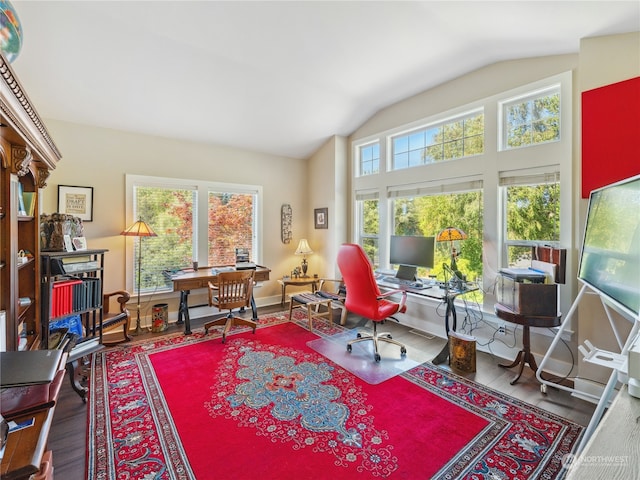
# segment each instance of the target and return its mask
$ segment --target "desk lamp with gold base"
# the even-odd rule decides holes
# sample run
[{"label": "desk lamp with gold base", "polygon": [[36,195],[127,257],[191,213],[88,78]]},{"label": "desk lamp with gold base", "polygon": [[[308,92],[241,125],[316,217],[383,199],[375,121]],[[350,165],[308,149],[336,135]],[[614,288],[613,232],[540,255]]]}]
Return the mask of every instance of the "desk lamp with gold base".
[{"label": "desk lamp with gold base", "polygon": [[295,252],[296,255],[302,255],[303,257],[301,266],[302,270],[303,278],[307,278],[308,263],[305,256],[313,254],[313,250],[309,246],[307,239],[301,239]]}]

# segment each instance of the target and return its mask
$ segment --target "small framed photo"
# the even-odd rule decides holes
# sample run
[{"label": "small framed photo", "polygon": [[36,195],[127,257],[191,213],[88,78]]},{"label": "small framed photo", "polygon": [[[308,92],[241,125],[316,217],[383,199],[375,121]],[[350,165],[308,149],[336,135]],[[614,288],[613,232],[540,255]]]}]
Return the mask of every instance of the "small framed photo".
[{"label": "small framed photo", "polygon": [[328,208],[319,208],[314,210],[314,221],[315,229],[328,229]]},{"label": "small framed photo", "polygon": [[81,219],[81,220],[89,222],[93,220],[93,187],[86,187],[62,185],[58,185],[58,213],[72,215]]},{"label": "small framed photo", "polygon": [[63,239],[65,251],[67,252],[71,252],[74,250],[72,242],[71,237],[70,235],[63,235]]},{"label": "small framed photo", "polygon": [[87,244],[86,237],[76,237],[72,239],[72,244],[76,251],[85,250],[87,250]]}]

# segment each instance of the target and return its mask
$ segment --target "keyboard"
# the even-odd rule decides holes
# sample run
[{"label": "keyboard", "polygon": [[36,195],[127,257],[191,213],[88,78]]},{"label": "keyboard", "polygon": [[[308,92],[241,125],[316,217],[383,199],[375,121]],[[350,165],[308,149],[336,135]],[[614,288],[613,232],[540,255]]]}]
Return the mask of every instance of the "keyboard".
[{"label": "keyboard", "polygon": [[381,279],[382,282],[406,287],[414,289],[427,289],[431,287],[430,285],[424,285],[422,282],[403,279],[398,278],[394,276],[383,276]]}]

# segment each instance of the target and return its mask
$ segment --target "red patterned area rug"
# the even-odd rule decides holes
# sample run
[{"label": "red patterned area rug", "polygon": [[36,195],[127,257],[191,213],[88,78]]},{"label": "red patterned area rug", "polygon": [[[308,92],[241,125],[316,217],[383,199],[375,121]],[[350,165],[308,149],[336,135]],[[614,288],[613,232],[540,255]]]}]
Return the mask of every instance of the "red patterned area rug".
[{"label": "red patterned area rug", "polygon": [[577,446],[583,427],[427,363],[377,385],[368,384],[305,345],[314,338],[339,334],[344,328],[318,320],[312,334],[306,327],[306,316],[301,313],[290,323],[285,312],[262,317],[255,334],[246,328],[234,330],[223,345],[217,333],[165,336],[104,350],[94,355],[90,380],[87,479],[327,479],[368,478],[411,479],[443,478],[496,479],[550,479],[563,477],[562,459]]}]

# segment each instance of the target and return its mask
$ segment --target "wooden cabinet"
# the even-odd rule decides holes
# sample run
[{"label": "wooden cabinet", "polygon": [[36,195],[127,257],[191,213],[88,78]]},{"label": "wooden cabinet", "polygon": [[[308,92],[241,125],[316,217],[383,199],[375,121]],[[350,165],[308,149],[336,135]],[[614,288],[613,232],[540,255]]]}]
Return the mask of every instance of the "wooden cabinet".
[{"label": "wooden cabinet", "polygon": [[[50,170],[54,169],[61,156],[38,114],[8,62],[0,53],[0,290],[0,318],[4,324],[0,329],[0,342],[8,350],[41,348],[42,338],[40,312],[40,255],[39,194],[45,186]],[[29,196],[33,204],[33,211],[23,209],[20,200]],[[28,193],[24,197],[20,193]]]}]

